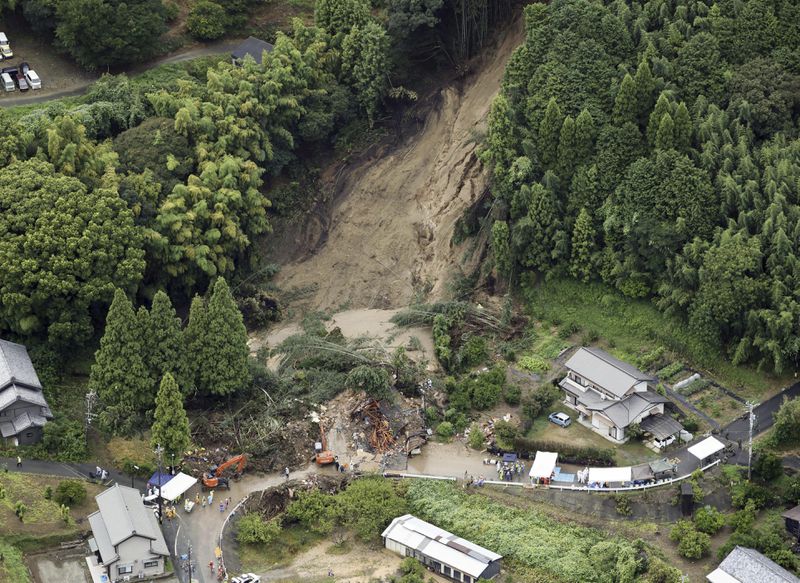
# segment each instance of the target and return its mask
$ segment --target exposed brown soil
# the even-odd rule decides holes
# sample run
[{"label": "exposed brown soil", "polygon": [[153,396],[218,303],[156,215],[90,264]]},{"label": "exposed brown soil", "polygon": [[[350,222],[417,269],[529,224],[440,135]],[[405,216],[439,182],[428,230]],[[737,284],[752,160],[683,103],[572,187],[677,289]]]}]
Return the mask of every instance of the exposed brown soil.
[{"label": "exposed brown soil", "polygon": [[291,232],[285,231],[266,241],[266,248],[274,250],[270,258],[284,264],[275,282],[285,290],[308,290],[300,306],[310,309],[334,310],[344,305],[354,308],[390,308],[409,304],[417,292],[428,291],[433,299],[442,297],[448,277],[462,260],[465,249],[452,246],[451,240],[456,220],[486,191],[488,175],[477,156],[479,143],[486,131],[486,121],[493,98],[499,89],[506,63],[513,51],[523,40],[523,27],[520,19],[505,30],[494,46],[487,49],[472,67],[476,74],[442,88],[430,98],[430,112],[421,119],[421,129],[410,136],[395,136],[394,142],[380,145],[347,166],[330,169],[325,175],[326,187],[333,192],[331,207],[310,218],[302,227]]}]

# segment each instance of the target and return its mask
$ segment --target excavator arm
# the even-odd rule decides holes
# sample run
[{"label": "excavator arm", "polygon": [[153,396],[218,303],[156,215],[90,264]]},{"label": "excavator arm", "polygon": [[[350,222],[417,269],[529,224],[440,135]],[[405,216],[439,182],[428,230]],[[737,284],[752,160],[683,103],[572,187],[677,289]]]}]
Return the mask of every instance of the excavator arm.
[{"label": "excavator arm", "polygon": [[241,474],[243,470],[246,463],[246,454],[240,454],[229,459],[218,466],[214,473],[215,476],[219,477],[229,468],[236,465],[236,473]]}]

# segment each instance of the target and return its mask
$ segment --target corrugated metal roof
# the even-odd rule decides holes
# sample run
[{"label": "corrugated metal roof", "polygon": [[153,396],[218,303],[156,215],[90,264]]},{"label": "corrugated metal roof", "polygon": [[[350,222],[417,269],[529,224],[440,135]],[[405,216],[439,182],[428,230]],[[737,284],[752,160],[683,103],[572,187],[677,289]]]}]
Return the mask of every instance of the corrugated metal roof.
[{"label": "corrugated metal roof", "polygon": [[22,384],[35,388],[41,389],[42,387],[33,365],[28,354],[25,346],[4,340],[0,340],[0,387],[3,387],[15,381]]},{"label": "corrugated metal roof", "polygon": [[590,348],[582,347],[566,362],[565,366],[579,375],[617,396],[622,397],[633,386],[641,380],[654,381],[653,377],[597,348]]},{"label": "corrugated metal roof", "polygon": [[383,531],[382,536],[423,553],[432,559],[477,578],[481,575],[492,561],[499,560],[502,556],[487,549],[457,536],[434,525],[408,514],[394,519],[390,525]]},{"label": "corrugated metal roof", "polygon": [[[743,583],[799,583],[800,579],[757,551],[746,547],[736,546],[720,564],[716,572],[721,571],[730,576],[736,581]],[[714,579],[714,581],[724,581],[724,579]]]},{"label": "corrugated metal roof", "polygon": [[668,416],[658,414],[651,415],[642,420],[640,424],[641,429],[652,434],[656,439],[665,439],[678,433],[683,427],[679,422]]}]

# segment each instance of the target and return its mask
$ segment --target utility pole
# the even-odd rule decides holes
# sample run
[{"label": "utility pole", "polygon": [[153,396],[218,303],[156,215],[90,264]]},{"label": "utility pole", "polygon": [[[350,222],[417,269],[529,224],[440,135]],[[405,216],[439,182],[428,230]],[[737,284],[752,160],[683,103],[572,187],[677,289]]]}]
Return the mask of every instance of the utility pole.
[{"label": "utility pole", "polygon": [[159,511],[158,516],[159,524],[163,523],[162,522],[163,512],[162,504],[163,505],[161,496],[162,468],[162,458],[163,448],[158,444],[154,451],[157,456],[159,476],[158,481],[158,509]]},{"label": "utility pole", "polygon": [[752,480],[751,479],[752,447],[752,442],[754,430],[755,418],[754,411],[755,403],[751,401],[747,401],[746,405],[748,409],[749,424],[748,447],[748,481]]}]

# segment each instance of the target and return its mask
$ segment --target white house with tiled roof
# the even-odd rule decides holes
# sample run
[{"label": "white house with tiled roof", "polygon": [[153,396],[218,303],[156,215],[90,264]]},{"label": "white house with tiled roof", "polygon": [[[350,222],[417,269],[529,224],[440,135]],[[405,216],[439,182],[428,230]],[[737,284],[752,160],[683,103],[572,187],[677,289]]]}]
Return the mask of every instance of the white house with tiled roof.
[{"label": "white house with tiled roof", "polygon": [[575,352],[565,364],[568,372],[558,385],[565,391],[565,404],[579,413],[579,421],[614,443],[622,443],[628,439],[625,429],[635,422],[650,427],[655,437],[662,439],[661,435],[665,432],[669,435],[678,433],[681,428],[680,424],[664,414],[664,404],[669,400],[650,389],[651,383],[656,382],[655,378],[597,348],[583,347]]}]

